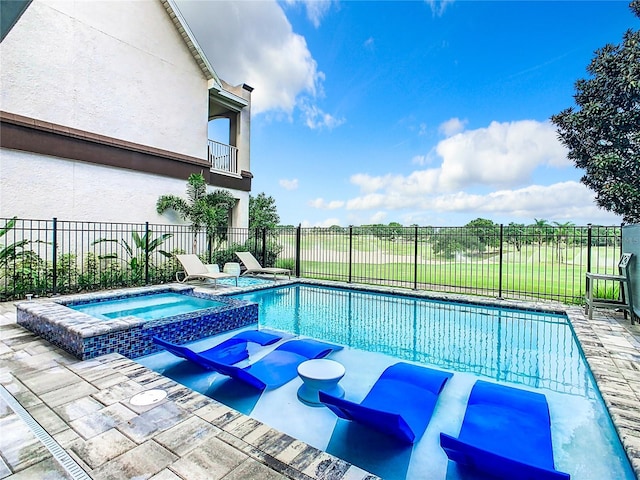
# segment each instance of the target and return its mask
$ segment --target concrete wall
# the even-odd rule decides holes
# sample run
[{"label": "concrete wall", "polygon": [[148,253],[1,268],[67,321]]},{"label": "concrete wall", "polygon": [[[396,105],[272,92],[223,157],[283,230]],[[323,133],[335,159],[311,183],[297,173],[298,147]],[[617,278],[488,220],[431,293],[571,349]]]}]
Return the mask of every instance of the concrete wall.
[{"label": "concrete wall", "polygon": [[34,0],[0,46],[0,81],[2,85],[0,108],[5,111],[112,137],[200,158],[206,158],[208,109],[208,83],[160,2],[155,0],[114,2],[108,1],[72,1]]}]

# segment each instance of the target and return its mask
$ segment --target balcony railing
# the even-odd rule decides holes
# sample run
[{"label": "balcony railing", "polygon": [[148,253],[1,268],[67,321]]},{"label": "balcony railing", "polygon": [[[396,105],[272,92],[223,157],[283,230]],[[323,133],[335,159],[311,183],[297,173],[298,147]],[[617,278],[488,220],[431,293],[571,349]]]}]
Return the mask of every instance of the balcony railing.
[{"label": "balcony railing", "polygon": [[208,156],[211,166],[212,171],[228,173],[236,175],[238,174],[238,166],[237,162],[238,150],[236,147],[229,145],[220,143],[212,140],[208,140]]}]

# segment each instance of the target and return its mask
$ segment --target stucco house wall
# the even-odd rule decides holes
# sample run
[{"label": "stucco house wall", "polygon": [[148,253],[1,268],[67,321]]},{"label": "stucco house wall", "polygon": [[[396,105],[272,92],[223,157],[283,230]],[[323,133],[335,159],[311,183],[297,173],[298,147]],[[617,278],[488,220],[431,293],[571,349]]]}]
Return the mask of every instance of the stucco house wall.
[{"label": "stucco house wall", "polygon": [[[46,136],[49,123],[55,126],[57,141],[67,128],[90,136],[90,142],[122,144],[116,161],[109,158],[113,152],[107,149],[103,158],[75,155],[73,145],[50,151],[2,145],[0,152],[0,217],[51,218],[78,220],[169,223],[170,218],[155,213],[155,202],[162,193],[184,196],[188,172],[208,172],[207,147],[207,125],[209,118],[209,89],[211,81],[198,63],[167,11],[166,1],[156,0],[114,2],[93,0],[88,2],[34,0],[0,44],[0,111],[7,116],[18,115],[24,123],[35,121],[41,134]],[[234,226],[247,226],[249,189],[223,180],[222,184],[213,183],[212,188],[227,188],[239,201],[233,215]]]},{"label": "stucco house wall", "polygon": [[[163,176],[63,159],[14,150],[4,150],[0,157],[0,217],[10,217],[46,219],[56,218],[65,220],[141,223],[147,221],[151,223],[185,223],[170,212],[161,216],[155,212],[155,205],[158,197],[167,193],[186,198],[186,181]],[[234,211],[248,211],[249,192],[233,191],[233,195],[238,199],[238,206]],[[243,218],[233,218],[233,226],[242,224]],[[24,166],[28,164],[30,174],[24,175]],[[242,210],[241,205],[247,206]]]},{"label": "stucco house wall", "polygon": [[161,4],[157,1],[110,2],[105,1],[76,2],[45,0],[35,0],[27,9],[17,24],[0,45],[2,91],[0,105],[2,110],[49,122],[205,159],[207,142],[208,98],[207,81]]}]

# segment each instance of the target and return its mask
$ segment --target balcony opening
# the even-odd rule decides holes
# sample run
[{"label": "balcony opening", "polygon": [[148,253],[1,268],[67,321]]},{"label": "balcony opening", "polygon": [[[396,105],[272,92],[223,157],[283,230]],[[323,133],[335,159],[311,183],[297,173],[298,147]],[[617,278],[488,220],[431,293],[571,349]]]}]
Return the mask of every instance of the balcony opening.
[{"label": "balcony opening", "polygon": [[228,118],[214,118],[209,121],[208,126],[208,156],[211,166],[212,171],[236,175],[238,174],[237,149],[235,145],[236,141],[236,137],[231,130],[232,121]]}]

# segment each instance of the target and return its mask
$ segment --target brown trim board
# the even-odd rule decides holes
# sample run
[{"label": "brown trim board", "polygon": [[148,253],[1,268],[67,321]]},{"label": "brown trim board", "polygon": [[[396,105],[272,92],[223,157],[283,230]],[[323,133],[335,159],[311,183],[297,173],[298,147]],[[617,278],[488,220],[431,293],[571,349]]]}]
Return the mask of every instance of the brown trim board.
[{"label": "brown trim board", "polygon": [[96,134],[5,112],[0,112],[0,147],[74,160],[101,165],[160,175],[178,179],[186,180],[190,174],[203,172],[205,177],[212,186],[247,191],[251,190],[251,174],[243,171],[240,178],[209,172],[209,163],[201,159]]}]

